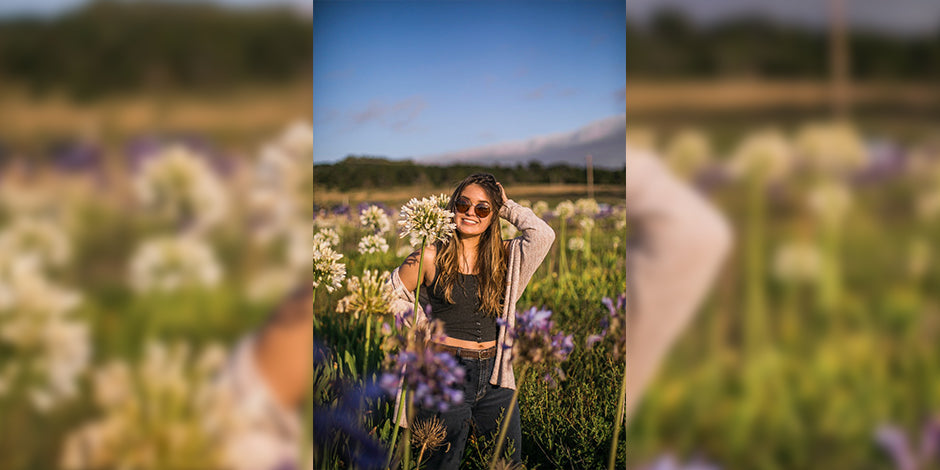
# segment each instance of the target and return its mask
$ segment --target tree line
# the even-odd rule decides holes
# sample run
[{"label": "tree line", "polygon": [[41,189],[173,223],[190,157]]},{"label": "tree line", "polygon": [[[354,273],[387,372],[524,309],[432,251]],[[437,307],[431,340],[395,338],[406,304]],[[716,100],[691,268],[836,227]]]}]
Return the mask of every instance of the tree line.
[{"label": "tree line", "polygon": [[[468,164],[454,164],[443,166],[418,164],[411,160],[393,161],[385,158],[372,156],[349,156],[340,162],[314,164],[313,175],[315,188],[330,189],[344,191],[356,189],[385,188],[400,186],[453,186],[468,175],[477,172],[487,172],[492,174],[500,181],[507,184],[586,184],[586,168],[562,163],[546,165],[536,161],[510,166],[488,166]],[[601,185],[611,184],[622,185],[625,180],[625,169],[613,170],[594,167],[593,175],[594,183]]]},{"label": "tree line", "polygon": [[312,21],[283,8],[244,10],[232,9],[206,3],[172,2],[149,0],[133,1],[97,0],[59,16],[48,18],[10,18],[0,21],[0,81],[23,84],[33,93],[40,94],[51,90],[64,91],[76,98],[91,98],[115,92],[147,92],[178,89],[209,91],[245,83],[280,83],[310,74],[312,63]]}]

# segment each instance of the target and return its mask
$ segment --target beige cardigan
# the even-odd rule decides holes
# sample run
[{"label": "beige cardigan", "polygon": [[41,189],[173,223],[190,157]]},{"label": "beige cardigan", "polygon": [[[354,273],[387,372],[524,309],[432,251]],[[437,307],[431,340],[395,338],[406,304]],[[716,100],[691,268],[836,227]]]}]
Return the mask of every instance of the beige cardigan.
[{"label": "beige cardigan", "polygon": [[[521,232],[519,236],[509,241],[507,278],[504,307],[501,317],[507,324],[509,328],[514,328],[516,304],[524,291],[529,281],[549,251],[555,238],[555,234],[552,228],[529,209],[509,199],[502,207],[499,215],[511,223]],[[515,389],[516,385],[510,355],[502,348],[497,348],[496,365],[489,383],[505,388]],[[396,312],[414,309],[414,292],[408,290],[403,284],[396,267],[390,278],[396,297],[391,309]],[[498,344],[513,345],[507,333],[507,326],[500,326],[498,334]],[[428,321],[420,308],[416,321],[423,322]]]}]

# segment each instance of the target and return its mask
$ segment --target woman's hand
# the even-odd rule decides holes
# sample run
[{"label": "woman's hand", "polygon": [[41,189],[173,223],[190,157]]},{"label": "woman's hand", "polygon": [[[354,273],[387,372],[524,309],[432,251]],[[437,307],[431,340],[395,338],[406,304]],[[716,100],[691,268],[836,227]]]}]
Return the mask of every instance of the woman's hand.
[{"label": "woman's hand", "polygon": [[502,204],[505,204],[508,200],[505,191],[503,187],[500,183],[497,182],[497,186],[499,187],[502,201]]}]

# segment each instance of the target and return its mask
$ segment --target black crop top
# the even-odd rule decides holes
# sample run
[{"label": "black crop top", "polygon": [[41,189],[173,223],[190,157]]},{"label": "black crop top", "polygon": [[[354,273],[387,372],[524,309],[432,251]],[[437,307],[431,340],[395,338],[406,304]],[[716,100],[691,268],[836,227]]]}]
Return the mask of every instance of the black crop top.
[{"label": "black crop top", "polygon": [[449,303],[444,296],[444,287],[437,285],[439,270],[427,292],[431,310],[429,318],[441,320],[444,324],[444,331],[447,336],[462,340],[485,342],[497,339],[498,329],[495,317],[485,315],[481,308],[482,304],[478,296],[479,284],[478,275],[470,275],[458,273],[458,278],[452,292],[454,303]]}]

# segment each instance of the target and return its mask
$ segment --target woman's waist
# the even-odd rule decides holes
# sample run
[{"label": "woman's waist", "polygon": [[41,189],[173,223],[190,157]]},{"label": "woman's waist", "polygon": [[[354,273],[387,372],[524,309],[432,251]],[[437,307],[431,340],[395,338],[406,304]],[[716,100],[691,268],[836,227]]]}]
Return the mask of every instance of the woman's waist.
[{"label": "woman's waist", "polygon": [[482,342],[458,339],[456,338],[448,337],[439,341],[434,341],[433,343],[450,347],[455,348],[474,350],[482,350],[489,349],[496,346],[498,340],[494,340]]}]

